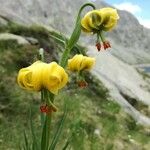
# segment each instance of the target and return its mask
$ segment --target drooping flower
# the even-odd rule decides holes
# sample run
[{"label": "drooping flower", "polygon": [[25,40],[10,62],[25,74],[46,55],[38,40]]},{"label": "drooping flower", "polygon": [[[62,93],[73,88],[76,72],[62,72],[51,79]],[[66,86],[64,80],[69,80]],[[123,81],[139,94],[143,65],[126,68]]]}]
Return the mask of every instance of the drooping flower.
[{"label": "drooping flower", "polygon": [[88,32],[96,33],[102,30],[107,31],[108,31],[114,28],[116,25],[119,18],[118,13],[117,15],[117,10],[109,7],[105,7],[107,8],[103,8],[99,10],[93,10],[89,12],[85,15],[81,21],[81,24],[83,28],[83,31]]},{"label": "drooping flower", "polygon": [[95,62],[95,58],[84,56],[82,54],[78,54],[76,55],[71,59],[68,60],[68,69],[72,71],[77,71],[78,72],[84,70],[90,70],[93,66]]},{"label": "drooping flower", "polygon": [[105,39],[102,32],[105,31],[109,31],[113,29],[117,24],[119,17],[119,16],[116,9],[110,8],[111,7],[108,7],[97,10],[93,10],[89,12],[85,15],[81,21],[82,30],[85,32],[97,34],[97,37],[96,46],[99,52],[101,49],[101,41],[102,41],[104,49],[111,47],[109,42],[105,40]]},{"label": "drooping flower", "polygon": [[84,78],[84,74],[83,74],[85,70],[86,70],[86,71],[91,69],[95,63],[95,58],[84,56],[80,54],[75,55],[71,60],[70,58],[68,61],[68,69],[71,71],[76,72],[78,73],[77,80],[77,84],[80,88],[84,88],[88,86],[88,84],[85,80]]},{"label": "drooping flower", "polygon": [[25,89],[35,91],[40,91],[44,88],[48,89],[48,90],[54,94],[57,94],[59,89],[63,88],[65,86],[68,81],[68,76],[64,69],[55,62],[52,62],[48,64],[44,63],[40,61],[34,62],[31,66],[24,68],[19,71],[17,79],[19,86]]}]

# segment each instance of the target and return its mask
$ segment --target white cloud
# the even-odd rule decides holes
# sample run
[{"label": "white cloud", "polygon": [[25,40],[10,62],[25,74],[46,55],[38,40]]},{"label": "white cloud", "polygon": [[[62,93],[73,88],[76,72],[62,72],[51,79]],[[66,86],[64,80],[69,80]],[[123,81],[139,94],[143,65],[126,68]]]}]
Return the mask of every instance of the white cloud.
[{"label": "white cloud", "polygon": [[143,19],[139,17],[138,18],[138,19],[141,25],[142,24],[144,26],[148,28],[150,28],[150,19]]},{"label": "white cloud", "polygon": [[141,7],[136,4],[135,4],[128,2],[124,2],[119,4],[114,4],[115,7],[121,10],[125,10],[131,12],[133,14],[140,13],[142,11]]},{"label": "white cloud", "polygon": [[131,3],[132,2],[125,2],[118,4],[114,4],[112,5],[118,9],[123,10],[125,10],[135,15],[139,21],[141,25],[143,25],[145,27],[150,28],[150,19],[145,19],[144,17],[144,19],[141,17],[139,17],[138,13],[140,13],[140,16],[142,16],[142,9],[139,5]]}]

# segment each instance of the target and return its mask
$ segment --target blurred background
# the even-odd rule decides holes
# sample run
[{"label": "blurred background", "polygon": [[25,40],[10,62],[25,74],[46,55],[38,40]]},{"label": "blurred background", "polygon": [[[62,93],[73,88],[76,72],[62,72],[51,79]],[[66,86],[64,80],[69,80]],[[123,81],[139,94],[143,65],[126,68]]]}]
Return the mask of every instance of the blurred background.
[{"label": "blurred background", "polygon": [[[120,18],[117,27],[112,31],[106,34],[107,39],[110,41],[112,48],[106,51],[97,52],[95,45],[96,37],[83,33],[78,43],[74,48],[73,52],[78,53],[84,50],[91,56],[96,57],[96,64],[91,73],[88,73],[85,78],[89,85],[86,89],[79,89],[73,79],[69,84],[56,98],[56,104],[59,109],[54,115],[54,119],[52,129],[52,137],[56,129],[54,127],[58,124],[62,114],[64,101],[67,101],[69,108],[69,115],[65,123],[65,128],[62,134],[56,149],[61,150],[66,141],[71,138],[68,149],[75,150],[148,150],[150,146],[150,67],[150,19],[149,10],[150,2],[139,0],[54,0],[0,0],[0,150],[18,150],[20,145],[24,144],[23,134],[26,130],[28,140],[32,139],[31,138],[29,118],[30,114],[30,110],[32,110],[32,117],[36,131],[36,136],[39,136],[41,132],[40,127],[40,93],[28,92],[19,88],[16,82],[17,73],[20,68],[28,66],[36,60],[37,54],[39,48],[44,48],[46,61],[49,62],[53,60],[57,61],[61,55],[64,48],[63,41],[67,39],[73,30],[76,17],[80,6],[87,2],[93,2],[97,8],[110,7],[117,7]],[[88,8],[84,11],[86,12],[91,9]]]}]

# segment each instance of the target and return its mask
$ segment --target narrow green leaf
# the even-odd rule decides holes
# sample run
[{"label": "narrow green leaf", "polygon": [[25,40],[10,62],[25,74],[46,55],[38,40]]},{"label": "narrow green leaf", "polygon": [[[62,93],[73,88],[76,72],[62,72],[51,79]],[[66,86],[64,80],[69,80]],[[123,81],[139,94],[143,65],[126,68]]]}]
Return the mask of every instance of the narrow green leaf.
[{"label": "narrow green leaf", "polygon": [[33,145],[35,146],[36,150],[40,150],[39,149],[37,142],[36,136],[34,130],[34,128],[32,120],[31,109],[30,110],[30,118],[29,116],[30,122],[31,133],[32,135]]},{"label": "narrow green leaf", "polygon": [[71,36],[69,42],[68,40],[67,49],[72,49],[75,44],[76,44],[79,39],[81,32],[81,19],[80,17],[76,24],[76,26]]},{"label": "narrow green leaf", "polygon": [[70,141],[71,140],[67,140],[67,143],[66,141],[64,148],[63,146],[62,150],[66,150],[69,145]]},{"label": "narrow green leaf", "polygon": [[41,150],[48,150],[49,144],[49,140],[50,130],[51,116],[48,116],[47,114],[46,118],[45,123],[43,127],[42,135],[41,144]]},{"label": "narrow green leaf", "polygon": [[29,145],[26,133],[24,130],[24,136],[25,146],[27,150],[29,150]]},{"label": "narrow green leaf", "polygon": [[[53,114],[47,114],[46,117],[45,122],[43,128],[41,142],[41,150],[48,150],[50,142],[50,131],[51,119],[51,115]],[[48,106],[52,106],[53,104],[54,98],[54,94],[51,93],[47,90],[43,90],[45,91],[44,93],[44,97],[46,101],[46,103]]]},{"label": "narrow green leaf", "polygon": [[21,146],[19,144],[19,150],[22,150]]},{"label": "narrow green leaf", "polygon": [[46,145],[45,147],[46,143],[45,145],[46,139],[46,119],[43,127],[43,128],[41,142],[41,150],[45,150],[45,149]]},{"label": "narrow green leaf", "polygon": [[53,138],[52,142],[50,146],[49,150],[54,150],[58,141],[59,137],[60,137],[64,124],[67,114],[67,107],[65,107],[65,109],[64,113],[60,122],[57,130],[54,137]]},{"label": "narrow green leaf", "polygon": [[[45,121],[45,114],[41,112],[40,117],[41,115],[41,124],[42,128],[43,128]],[[44,94],[45,90],[44,92],[44,88],[41,92],[41,103],[45,103]]]},{"label": "narrow green leaf", "polygon": [[27,150],[24,144],[23,146],[23,150]]}]

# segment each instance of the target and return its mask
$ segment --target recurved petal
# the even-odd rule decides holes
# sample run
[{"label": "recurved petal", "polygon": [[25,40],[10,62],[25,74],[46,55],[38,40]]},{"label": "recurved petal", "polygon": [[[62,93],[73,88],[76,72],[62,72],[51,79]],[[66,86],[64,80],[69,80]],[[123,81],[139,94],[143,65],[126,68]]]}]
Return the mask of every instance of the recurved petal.
[{"label": "recurved petal", "polygon": [[44,63],[40,62],[42,61],[38,61],[34,63],[28,67],[24,68],[19,71],[17,80],[19,85],[23,88],[28,90],[39,91],[41,90],[42,86],[41,75]]},{"label": "recurved petal", "polygon": [[105,31],[109,31],[113,29],[117,24],[117,20],[116,20],[112,17],[110,17],[109,21],[105,24],[103,26],[103,30]]},{"label": "recurved petal", "polygon": [[81,26],[89,32],[92,32],[92,28],[90,27],[90,23],[92,20],[90,17],[90,13],[91,12],[87,13],[81,21]]},{"label": "recurved petal", "polygon": [[99,13],[99,10],[93,10],[89,12],[83,17],[82,21],[81,19],[81,24],[84,30],[82,31],[91,32],[92,32],[96,30],[99,30],[99,27],[102,22],[102,19]]},{"label": "recurved petal", "polygon": [[40,91],[43,87],[42,76],[44,68],[48,65],[47,64],[39,61],[40,62],[38,62],[35,64],[33,64],[32,69],[33,74],[32,75],[32,82],[34,86],[34,90],[36,91]]},{"label": "recurved petal", "polygon": [[107,31],[113,29],[116,25],[119,18],[119,16],[116,9],[110,8],[111,7],[108,7],[100,9],[100,12],[99,12],[101,15],[103,19],[103,28],[104,26],[103,30]]},{"label": "recurved petal", "polygon": [[83,59],[83,55],[80,54],[79,56],[78,54],[76,55],[71,59],[68,60],[68,69],[72,71],[80,71],[81,69],[81,64]]},{"label": "recurved petal", "polygon": [[18,74],[17,81],[20,87],[21,87],[28,90],[33,90],[32,77],[32,71],[27,68],[24,68],[20,70]]},{"label": "recurved petal", "polygon": [[64,69],[55,62],[51,62],[53,63],[47,64],[47,69],[46,67],[43,75],[43,83],[44,87],[45,87],[54,94],[57,94],[58,90],[65,86],[68,81],[68,76]]},{"label": "recurved petal", "polygon": [[97,29],[98,30],[100,25],[102,24],[103,20],[103,19],[100,14],[99,11],[100,10],[93,10],[90,17],[91,17],[92,21],[91,20],[90,25],[93,29]]},{"label": "recurved petal", "polygon": [[89,57],[84,56],[81,66],[81,70],[90,70],[93,66],[95,63],[95,58]]},{"label": "recurved petal", "polygon": [[93,66],[95,62],[95,58],[84,56],[80,54],[81,55],[76,55],[71,59],[69,59],[68,64],[68,69],[72,71],[78,71],[78,72],[82,70],[90,70]]}]

